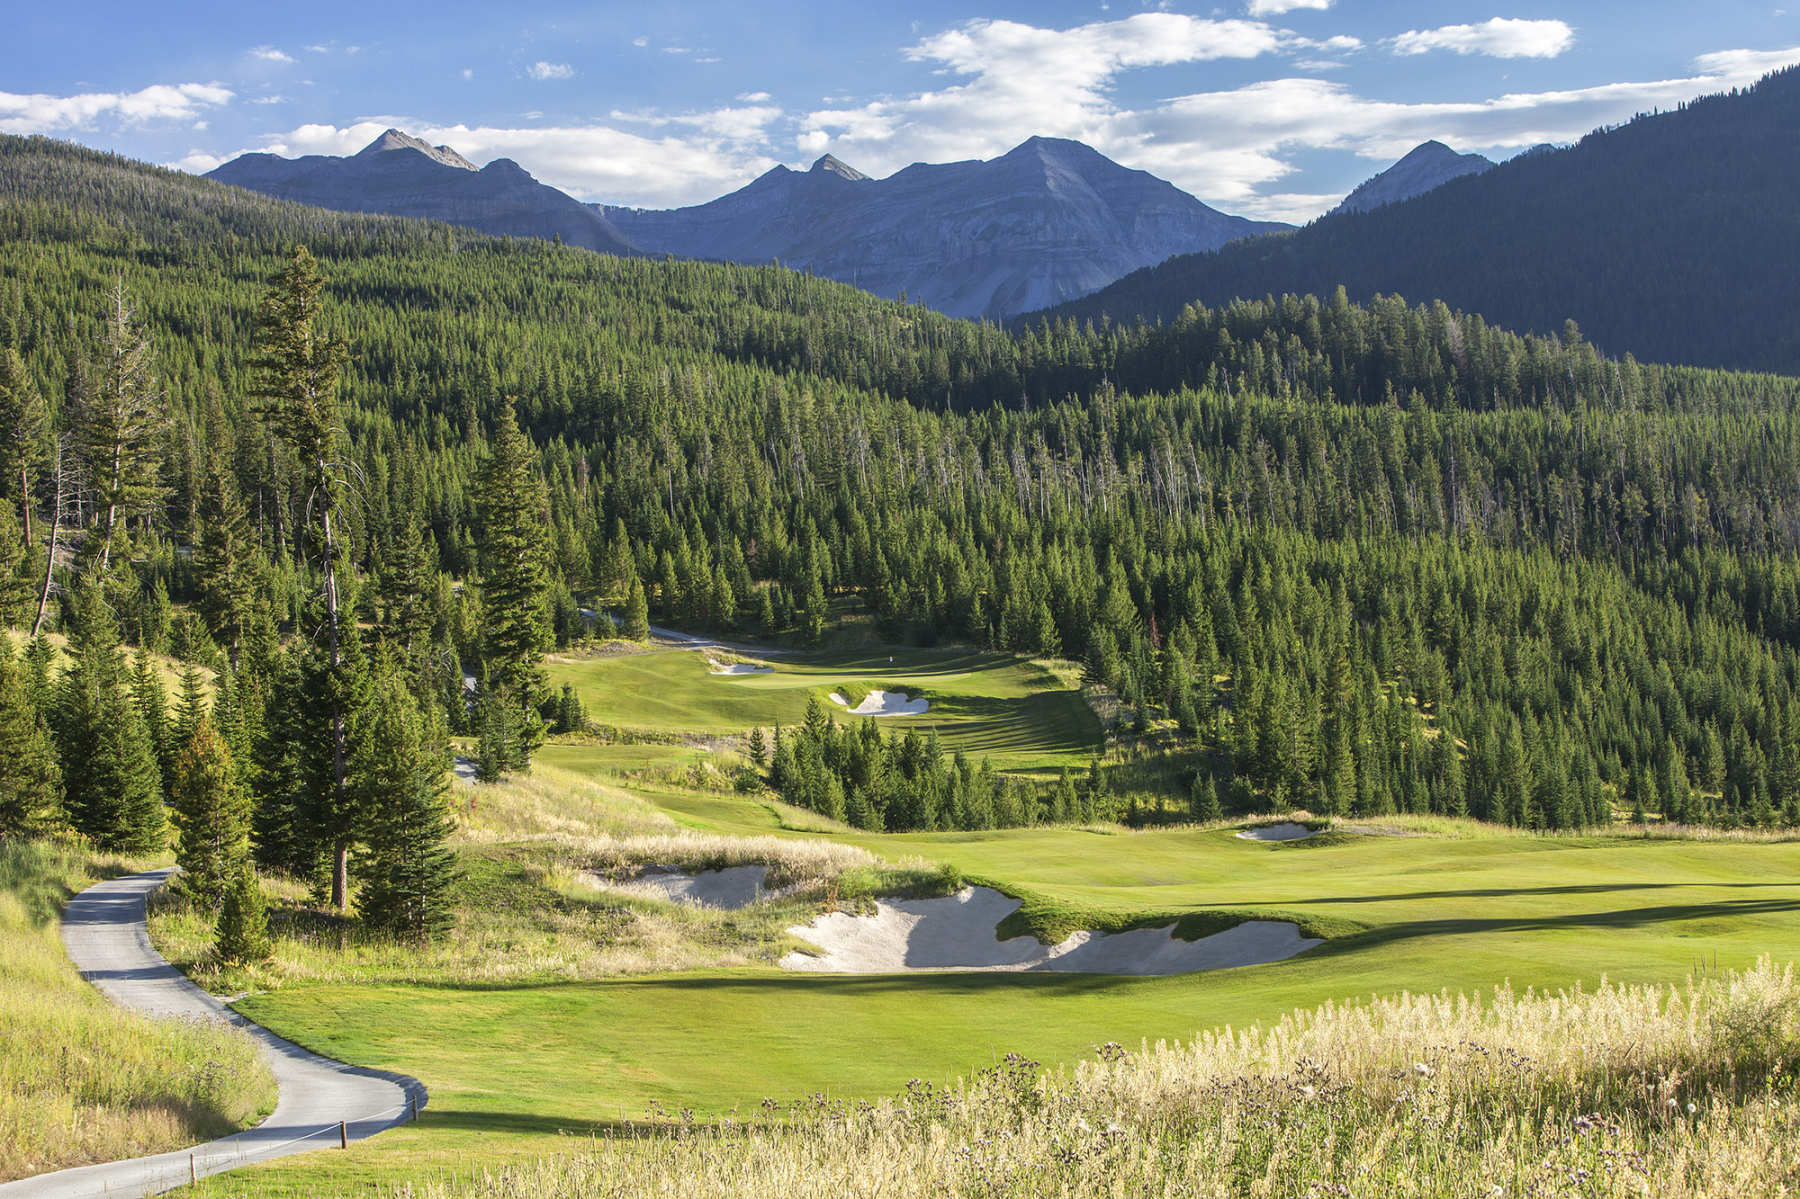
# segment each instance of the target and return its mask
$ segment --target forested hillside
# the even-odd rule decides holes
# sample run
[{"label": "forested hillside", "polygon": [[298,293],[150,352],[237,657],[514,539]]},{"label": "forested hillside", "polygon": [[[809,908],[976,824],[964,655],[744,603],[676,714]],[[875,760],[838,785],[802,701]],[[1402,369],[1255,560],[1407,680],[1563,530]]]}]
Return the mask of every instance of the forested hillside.
[{"label": "forested hillside", "polygon": [[[1015,337],[779,269],[629,260],[417,223],[305,209],[44,140],[0,139],[0,343],[20,356],[0,381],[0,562],[8,623],[31,629],[49,577],[42,631],[73,632],[77,682],[54,683],[42,645],[0,670],[0,738],[35,738],[45,771],[0,764],[0,825],[66,818],[102,842],[153,818],[152,787],[176,766],[175,733],[152,680],[130,685],[116,638],[219,669],[223,740],[255,802],[258,855],[332,884],[431,814],[429,760],[447,728],[479,735],[502,761],[523,762],[557,709],[535,664],[551,643],[586,633],[580,607],[630,607],[686,628],[810,641],[864,612],[892,640],[955,640],[1074,660],[1124,702],[1126,739],[1159,748],[1195,813],[1304,805],[1321,812],[1442,811],[1539,826],[1592,826],[1621,811],[1727,825],[1800,821],[1800,426],[1793,380],[1607,360],[1576,333],[1521,338],[1444,307],[1297,298],[1192,310],[1160,330],[1043,326]],[[829,772],[867,822],[890,828],[992,823],[1001,810],[960,793],[970,773],[913,754],[874,761],[865,730],[793,733],[778,780],[802,798]],[[138,762],[132,812],[93,806],[95,771],[114,759]],[[1067,798],[1046,792],[1013,819],[1068,815]],[[367,824],[358,795],[412,795]],[[1109,812],[1105,762],[1083,802]],[[60,555],[48,573],[42,547],[54,526]],[[474,712],[465,706],[464,672],[480,680]],[[357,745],[400,745],[398,765]]]},{"label": "forested hillside", "polygon": [[1128,276],[1103,291],[1053,310],[1052,315],[1126,322],[1173,319],[1192,301],[1219,305],[1237,297],[1330,292],[1342,284],[1356,300],[1387,293],[1447,302],[1514,329],[1551,333],[1573,318],[1605,351],[1661,361],[1800,372],[1800,337],[1788,315],[1800,300],[1800,284],[1790,266],[1800,257],[1800,222],[1791,199],[1800,173],[1800,71],[1790,67],[1745,90],[1705,98],[1590,135],[1569,149],[1525,155],[1476,176],[1457,179],[1414,199],[1364,213],[1333,213],[1296,232],[1234,243],[1214,253],[1183,256]]}]

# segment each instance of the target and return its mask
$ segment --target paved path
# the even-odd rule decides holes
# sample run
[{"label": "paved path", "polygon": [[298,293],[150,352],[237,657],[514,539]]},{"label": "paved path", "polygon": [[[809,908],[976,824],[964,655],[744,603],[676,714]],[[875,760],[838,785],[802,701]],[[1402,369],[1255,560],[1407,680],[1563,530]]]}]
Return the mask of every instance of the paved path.
[{"label": "paved path", "polygon": [[255,1129],[201,1145],[155,1156],[75,1168],[0,1185],[2,1199],[74,1199],[87,1196],[140,1196],[154,1194],[246,1164],[338,1145],[339,1121],[346,1121],[349,1139],[361,1140],[410,1119],[414,1104],[421,1110],[426,1104],[426,1089],[414,1079],[350,1066],[309,1052],[236,1015],[181,974],[150,946],[145,923],[145,900],[172,872],[162,870],[105,881],[72,898],[63,913],[62,934],[68,952],[85,977],[121,1006],[161,1017],[226,1020],[241,1026],[257,1041],[280,1086],[277,1107],[268,1119]]}]

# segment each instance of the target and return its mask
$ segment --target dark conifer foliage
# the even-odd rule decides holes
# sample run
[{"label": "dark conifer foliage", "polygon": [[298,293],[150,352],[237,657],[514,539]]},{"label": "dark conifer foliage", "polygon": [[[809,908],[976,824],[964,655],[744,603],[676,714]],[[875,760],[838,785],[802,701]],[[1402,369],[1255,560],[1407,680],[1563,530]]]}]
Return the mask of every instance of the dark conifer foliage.
[{"label": "dark conifer foliage", "polygon": [[537,470],[537,455],[516,422],[512,403],[502,406],[488,454],[475,475],[473,497],[480,525],[478,566],[485,617],[482,652],[488,687],[496,703],[513,709],[506,717],[510,726],[503,768],[526,768],[544,733],[539,707],[546,697],[542,658],[553,642],[550,614],[551,581],[549,500]]},{"label": "dark conifer foliage", "polygon": [[385,668],[356,732],[351,778],[365,822],[362,837],[366,850],[360,872],[364,880],[357,908],[372,925],[411,940],[424,942],[450,925],[455,877],[454,856],[445,844],[452,827],[447,800],[450,758],[442,718],[434,709],[421,707],[399,677]]}]

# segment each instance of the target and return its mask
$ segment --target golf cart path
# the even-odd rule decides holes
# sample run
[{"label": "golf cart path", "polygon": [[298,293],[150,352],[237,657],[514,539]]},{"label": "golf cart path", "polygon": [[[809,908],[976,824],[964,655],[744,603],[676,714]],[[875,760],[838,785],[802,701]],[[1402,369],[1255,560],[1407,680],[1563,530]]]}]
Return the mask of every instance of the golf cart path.
[{"label": "golf cart path", "polygon": [[424,1085],[405,1076],[354,1067],[312,1053],[235,1014],[180,973],[150,945],[145,922],[147,897],[173,873],[167,869],[106,880],[72,898],[63,912],[62,935],[68,953],[85,978],[121,1006],[157,1017],[220,1020],[236,1024],[256,1040],[279,1085],[277,1106],[267,1120],[254,1129],[205,1144],[153,1156],[73,1168],[0,1185],[0,1198],[20,1197],[139,1196],[159,1193],[204,1177],[255,1162],[339,1145],[339,1121],[346,1122],[349,1140],[362,1140],[403,1122],[427,1103]]}]

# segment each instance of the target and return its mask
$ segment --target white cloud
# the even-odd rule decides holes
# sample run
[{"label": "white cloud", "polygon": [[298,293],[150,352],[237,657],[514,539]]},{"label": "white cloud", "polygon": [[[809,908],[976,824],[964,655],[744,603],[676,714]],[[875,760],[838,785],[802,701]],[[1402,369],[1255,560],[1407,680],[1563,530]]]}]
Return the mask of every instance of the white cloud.
[{"label": "white cloud", "polygon": [[277,94],[251,98],[248,103],[256,105],[270,105],[288,103],[288,98],[282,95]]},{"label": "white cloud", "polygon": [[645,36],[640,36],[633,39],[632,44],[634,47],[643,48],[648,46],[650,40]]},{"label": "white cloud", "polygon": [[266,61],[285,64],[295,62],[294,58],[281,50],[272,46],[265,45],[253,48],[249,53],[252,57]]},{"label": "white cloud", "polygon": [[1573,44],[1574,30],[1562,20],[1541,20],[1494,18],[1484,23],[1450,25],[1430,30],[1413,30],[1399,35],[1391,41],[1395,53],[1409,56],[1443,49],[1463,55],[1478,54],[1502,58],[1547,58],[1559,56]]},{"label": "white cloud", "polygon": [[195,174],[203,174],[212,170],[227,160],[223,157],[216,156],[194,149],[182,158],[166,165],[172,168]]},{"label": "white cloud", "polygon": [[62,97],[43,94],[19,94],[0,92],[0,132],[15,134],[47,133],[60,130],[91,128],[99,118],[108,117],[134,124],[157,120],[195,121],[204,108],[223,106],[234,98],[233,92],[217,84],[186,83],[177,85],[154,85],[133,93],[86,93]]},{"label": "white cloud", "polygon": [[1695,60],[1695,65],[1705,73],[1742,81],[1754,80],[1768,73],[1800,62],[1800,46],[1785,49],[1765,51],[1740,49],[1701,54]]},{"label": "white cloud", "polygon": [[308,52],[322,54],[329,52],[329,47],[322,44],[312,44],[304,47]]},{"label": "white cloud", "polygon": [[609,115],[614,120],[660,128],[672,126],[691,128],[719,141],[732,144],[761,143],[767,139],[769,126],[783,115],[783,110],[774,106],[757,105],[741,107],[728,107],[707,111],[677,114],[665,114],[654,110],[642,111],[613,110]]},{"label": "white cloud", "polygon": [[903,98],[878,100],[859,107],[813,111],[803,122],[809,133],[822,132],[845,151],[854,151],[861,167],[881,175],[914,161],[941,161],[1000,153],[1031,133],[1104,141],[1117,112],[1108,87],[1115,76],[1126,69],[1228,59],[1250,59],[1282,49],[1284,35],[1261,22],[1203,19],[1175,13],[1152,12],[1055,31],[1006,20],[977,20],[926,38],[904,51],[912,61],[941,64],[943,72],[969,81]]},{"label": "white cloud", "polygon": [[465,67],[461,71],[461,77],[465,80],[471,80],[474,76],[474,69]]},{"label": "white cloud", "polygon": [[568,63],[557,63],[540,60],[525,68],[529,78],[540,81],[571,79],[575,73],[574,68]]},{"label": "white cloud", "polygon": [[[603,125],[517,128],[436,124],[401,115],[371,115],[345,126],[312,123],[269,138],[252,149],[292,157],[310,154],[346,155],[355,153],[391,126],[403,129],[433,144],[447,144],[479,164],[498,157],[512,157],[540,180],[585,200],[644,206],[682,205],[710,200],[776,165],[777,160],[753,146],[736,144],[720,131],[731,132],[732,120],[712,114],[693,114],[682,117],[658,117],[672,130],[668,136],[646,136]],[[196,154],[173,165],[206,171],[221,161]]]},{"label": "white cloud", "polygon": [[740,92],[735,98],[741,102],[756,104],[765,103],[771,99],[771,94],[766,91]]},{"label": "white cloud", "polygon": [[1333,0],[1248,0],[1247,11],[1252,17],[1263,17],[1277,15],[1300,9],[1317,10],[1325,10],[1331,7]]}]

